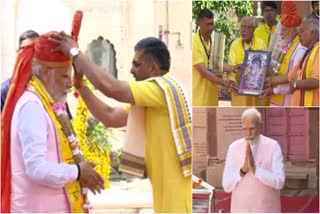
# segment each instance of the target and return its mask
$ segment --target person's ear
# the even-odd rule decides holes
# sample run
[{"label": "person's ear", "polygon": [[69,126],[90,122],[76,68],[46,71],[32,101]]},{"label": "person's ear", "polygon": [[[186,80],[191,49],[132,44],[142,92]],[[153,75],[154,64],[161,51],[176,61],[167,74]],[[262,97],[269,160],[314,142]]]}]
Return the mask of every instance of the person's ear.
[{"label": "person's ear", "polygon": [[46,83],[49,81],[49,75],[50,71],[49,71],[48,67],[44,66],[42,66],[40,73],[40,77],[43,82]]},{"label": "person's ear", "polygon": [[153,76],[160,76],[161,72],[160,68],[158,64],[154,62],[152,62],[151,67],[151,69],[152,67],[151,72]]}]

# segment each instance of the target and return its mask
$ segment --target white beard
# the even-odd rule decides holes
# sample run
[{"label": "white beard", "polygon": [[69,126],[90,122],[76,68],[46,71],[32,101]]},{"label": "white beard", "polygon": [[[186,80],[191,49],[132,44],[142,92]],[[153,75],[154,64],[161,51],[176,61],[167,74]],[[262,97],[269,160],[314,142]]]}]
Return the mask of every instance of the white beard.
[{"label": "white beard", "polygon": [[250,145],[254,145],[258,143],[259,135],[255,136],[257,137],[251,138],[245,138],[246,142],[250,144]]}]

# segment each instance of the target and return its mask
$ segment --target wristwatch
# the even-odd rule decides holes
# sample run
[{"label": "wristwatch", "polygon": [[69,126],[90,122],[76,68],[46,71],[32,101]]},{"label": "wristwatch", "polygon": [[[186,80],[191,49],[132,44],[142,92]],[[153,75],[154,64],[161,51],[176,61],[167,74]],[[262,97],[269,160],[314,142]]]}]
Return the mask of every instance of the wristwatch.
[{"label": "wristwatch", "polygon": [[79,48],[75,47],[74,47],[70,49],[69,52],[69,56],[73,59],[77,56],[78,56],[80,52]]},{"label": "wristwatch", "polygon": [[293,83],[293,88],[296,89],[297,87],[297,81],[296,79]]}]

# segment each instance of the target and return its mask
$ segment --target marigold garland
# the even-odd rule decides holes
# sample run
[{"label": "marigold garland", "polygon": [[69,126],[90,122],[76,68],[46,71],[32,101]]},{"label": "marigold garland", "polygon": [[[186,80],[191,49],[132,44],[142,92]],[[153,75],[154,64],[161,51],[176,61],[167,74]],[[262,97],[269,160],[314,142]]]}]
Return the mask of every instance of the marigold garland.
[{"label": "marigold garland", "polygon": [[[88,125],[87,121],[89,117],[89,111],[80,95],[78,98],[78,102],[77,106],[76,115],[73,121],[73,125],[76,134],[78,138],[80,147],[83,154],[86,160],[94,162],[97,164],[96,169],[100,175],[104,178],[105,182],[105,189],[110,187],[109,177],[111,170],[111,165],[109,152],[104,149],[93,139],[87,139],[87,131]],[[92,84],[86,80],[87,85],[92,91],[93,87]]]}]

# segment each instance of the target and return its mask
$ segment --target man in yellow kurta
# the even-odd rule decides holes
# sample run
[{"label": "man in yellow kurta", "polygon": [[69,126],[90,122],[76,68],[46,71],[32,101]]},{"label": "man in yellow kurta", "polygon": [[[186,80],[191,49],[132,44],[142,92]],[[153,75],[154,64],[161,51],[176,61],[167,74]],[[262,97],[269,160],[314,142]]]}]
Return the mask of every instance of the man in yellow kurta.
[{"label": "man in yellow kurta", "polygon": [[[145,133],[141,137],[145,139],[145,155],[144,159],[134,155],[126,153],[123,164],[134,173],[144,172],[144,162],[146,169],[146,174],[149,178],[151,182],[153,191],[153,203],[155,212],[192,212],[191,169],[191,120],[187,102],[182,89],[178,82],[168,73],[170,66],[170,55],[166,45],[160,40],[152,37],[141,40],[135,47],[135,56],[133,60],[131,72],[137,81],[132,81],[128,82],[115,79],[110,73],[104,71],[93,63],[82,53],[77,51],[73,58],[73,62],[77,69],[84,71],[90,81],[102,92],[107,96],[122,102],[131,103],[130,109],[126,109],[122,107],[111,108],[96,97],[92,93],[83,83],[80,78],[76,81],[75,85],[91,113],[107,127],[121,127],[126,125],[130,120],[130,112],[138,108],[143,111],[142,118]],[[52,37],[60,44],[60,49],[67,55],[70,50],[78,50],[75,42],[62,33]],[[138,130],[140,135],[142,130]]]},{"label": "man in yellow kurta", "polygon": [[[200,30],[193,34],[192,41],[192,88],[192,106],[218,106],[218,85],[226,87],[232,87],[231,82],[221,78],[212,72],[208,71],[211,51],[212,46],[211,35],[213,31],[214,27],[213,13],[208,9],[202,9],[198,15],[197,24]],[[238,66],[231,66],[224,62],[223,67],[223,71],[234,71],[240,67]]]},{"label": "man in yellow kurta", "polygon": [[256,28],[254,33],[255,37],[262,39],[265,43],[265,44],[268,49],[272,41],[274,33],[276,29],[277,23],[276,18],[277,12],[276,14],[277,8],[277,6],[275,2],[273,1],[263,1],[262,6],[263,17],[264,23],[261,24]]},{"label": "man in yellow kurta", "polygon": [[[254,36],[254,30],[256,26],[255,21],[253,17],[246,17],[248,16],[242,18],[240,26],[241,39],[240,37],[231,43],[228,63],[232,65],[242,64],[244,59],[246,49],[247,50],[266,50],[266,46],[263,40],[259,39]],[[232,106],[266,106],[269,104],[268,99],[261,99],[257,97],[253,96],[240,96],[232,92]],[[238,83],[240,82],[240,73],[228,73],[228,79],[234,81]]]},{"label": "man in yellow kurta", "polygon": [[302,22],[299,35],[300,39],[300,44],[307,48],[307,50],[302,58],[299,63],[295,65],[291,71],[287,74],[281,76],[273,77],[270,82],[271,85],[276,85],[284,83],[290,83],[291,93],[291,106],[319,106],[319,50],[320,46],[319,41],[319,24],[318,20],[312,19],[308,19]]}]

